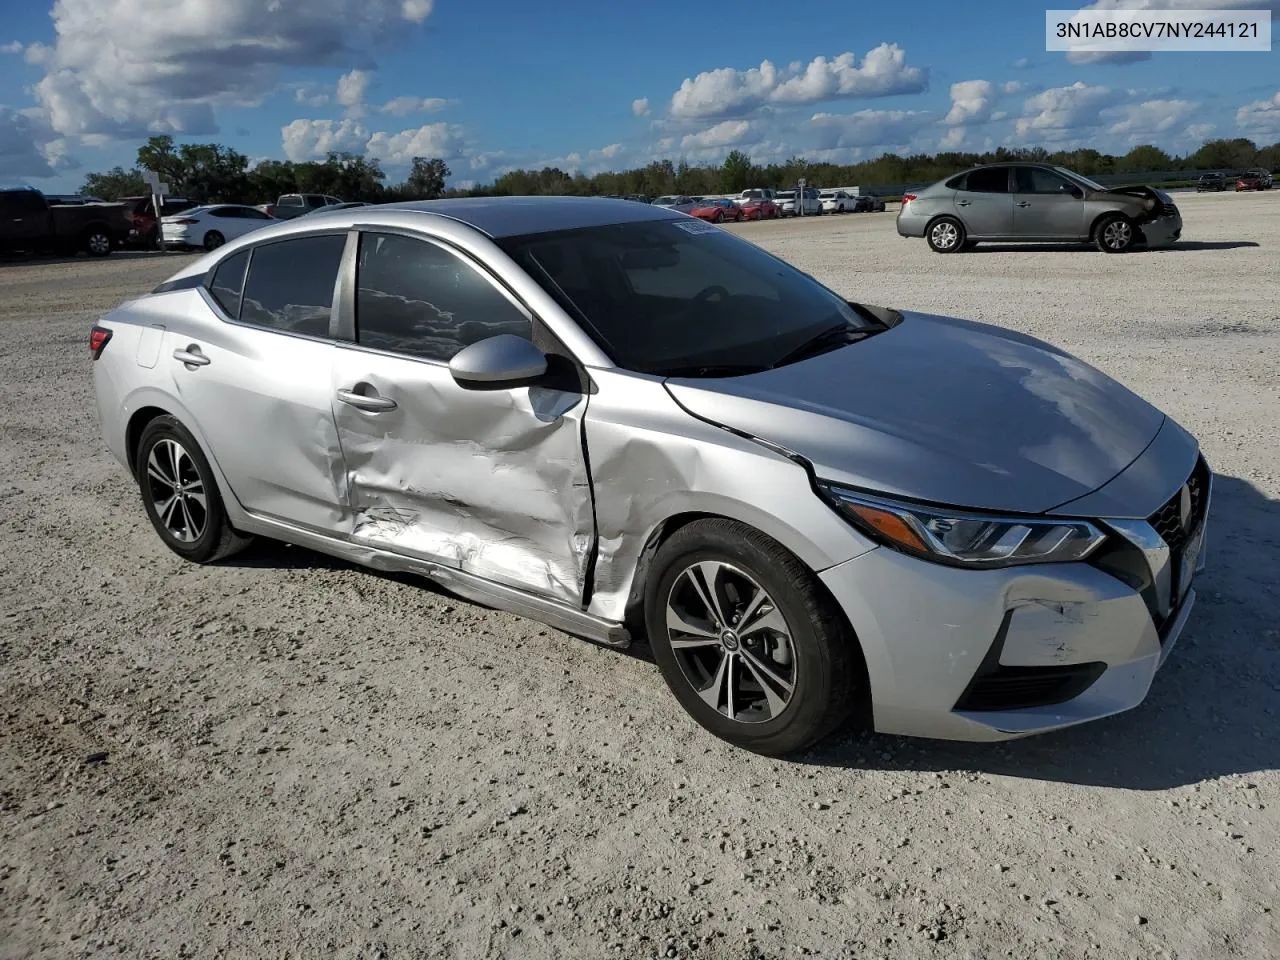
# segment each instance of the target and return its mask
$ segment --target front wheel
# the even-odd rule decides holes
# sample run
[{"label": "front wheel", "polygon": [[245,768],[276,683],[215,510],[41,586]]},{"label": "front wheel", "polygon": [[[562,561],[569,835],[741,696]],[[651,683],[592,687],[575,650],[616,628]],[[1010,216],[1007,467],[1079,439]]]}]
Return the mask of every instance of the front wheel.
[{"label": "front wheel", "polygon": [[110,254],[112,247],[111,235],[105,230],[98,228],[90,228],[84,235],[84,248],[89,255],[95,257],[104,257]]},{"label": "front wheel", "polygon": [[859,701],[866,703],[865,671],[857,644],[838,609],[809,570],[778,542],[743,524],[723,519],[698,520],[678,530],[658,551],[644,591],[648,638],[665,681],[686,711],[703,727],[726,741],[764,755],[782,755],[809,747],[845,721]]},{"label": "front wheel", "polygon": [[225,237],[219,232],[215,230],[207,232],[203,241],[204,250],[211,251],[216,249],[225,243]]},{"label": "front wheel", "polygon": [[1123,215],[1115,214],[1103,218],[1098,224],[1095,231],[1095,243],[1103,253],[1122,253],[1131,249],[1136,239],[1136,231],[1131,221]]},{"label": "front wheel", "polygon": [[962,249],[966,240],[966,234],[963,226],[958,219],[951,217],[941,217],[930,224],[927,233],[927,242],[934,251],[940,253],[952,253]]},{"label": "front wheel", "polygon": [[142,431],[134,467],[148,517],[165,545],[184,559],[203,564],[222,559],[242,549],[251,541],[235,531],[230,525],[208,462],[190,432],[174,417],[165,415],[153,419]]}]

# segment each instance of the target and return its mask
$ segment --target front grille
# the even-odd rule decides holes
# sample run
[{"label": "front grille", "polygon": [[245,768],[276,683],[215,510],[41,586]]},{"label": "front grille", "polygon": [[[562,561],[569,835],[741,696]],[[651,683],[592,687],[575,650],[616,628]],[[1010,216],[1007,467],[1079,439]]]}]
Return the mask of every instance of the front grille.
[{"label": "front grille", "polygon": [[996,665],[993,669],[978,674],[955,706],[957,710],[970,711],[1012,710],[1059,704],[1080,695],[1100,677],[1107,667],[1104,662],[1038,667]]},{"label": "front grille", "polygon": [[[1171,498],[1149,517],[1148,521],[1174,552],[1180,550],[1197,530],[1204,519],[1209,483],[1208,466],[1201,457],[1187,482]],[[1183,489],[1188,493],[1189,511],[1187,522],[1183,521]]]}]

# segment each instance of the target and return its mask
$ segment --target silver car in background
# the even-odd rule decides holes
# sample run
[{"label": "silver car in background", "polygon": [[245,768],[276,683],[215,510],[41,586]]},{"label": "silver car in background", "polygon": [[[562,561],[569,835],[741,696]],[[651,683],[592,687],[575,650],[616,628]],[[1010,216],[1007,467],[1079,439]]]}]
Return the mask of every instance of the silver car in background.
[{"label": "silver car in background", "polygon": [[1168,193],[1145,186],[1106,188],[1065,168],[1035,163],[1008,163],[979,166],[923,189],[905,193],[897,218],[898,233],[904,237],[924,237],[935,252],[950,253],[971,248],[980,242],[1092,242],[1105,253],[1123,253],[1144,242],[1148,247],[1170,246],[1181,237],[1182,218]]},{"label": "silver car in background", "polygon": [[693,209],[699,205],[701,198],[679,195],[658,196],[653,202],[652,206],[663,208],[690,215]]},{"label": "silver car in background", "polygon": [[1177,639],[1196,600],[1192,580],[1202,561],[1212,476],[1191,435],[1127,389],[1058,349],[1014,332],[977,323],[850,303],[778,258],[719,228],[657,206],[595,198],[526,197],[436,201],[350,209],[268,227],[196,260],[151,292],[108,313],[90,332],[93,377],[105,443],[138,482],[144,509],[164,544],[199,564],[229,557],[256,535],[294,543],[377,569],[418,573],[461,595],[611,646],[646,640],[673,694],[698,723],[729,741],[768,755],[800,750],[853,716],[884,732],[993,741],[1078,724],[1137,706]]}]

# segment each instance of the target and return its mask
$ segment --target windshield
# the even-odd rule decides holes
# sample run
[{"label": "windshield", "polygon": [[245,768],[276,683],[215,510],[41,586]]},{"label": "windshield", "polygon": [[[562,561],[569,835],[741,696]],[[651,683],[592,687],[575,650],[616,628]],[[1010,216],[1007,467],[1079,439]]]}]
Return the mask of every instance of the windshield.
[{"label": "windshield", "polygon": [[695,368],[734,367],[743,373],[768,368],[817,334],[841,325],[856,331],[871,327],[848,303],[806,275],[750,243],[701,221],[663,221],[602,226],[511,238],[501,244],[560,303],[579,315],[584,327],[619,366],[633,371],[661,375],[697,375]]},{"label": "windshield", "polygon": [[1056,171],[1093,190],[1104,191],[1105,187],[1090,179],[1073,171],[1063,167],[1054,167]]},{"label": "windshield", "polygon": [[654,201],[654,205],[663,205],[665,206],[674,205],[680,202],[680,198],[673,196],[662,196]]}]

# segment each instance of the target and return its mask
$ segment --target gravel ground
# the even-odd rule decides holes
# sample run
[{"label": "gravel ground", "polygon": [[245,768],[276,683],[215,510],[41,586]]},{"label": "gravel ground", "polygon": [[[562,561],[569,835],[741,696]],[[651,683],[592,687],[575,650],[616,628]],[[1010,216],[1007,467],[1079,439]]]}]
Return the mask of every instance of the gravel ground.
[{"label": "gravel ground", "polygon": [[1178,651],[1139,710],[1085,728],[994,747],[846,733],[791,763],[758,758],[711,739],[683,715],[647,656],[599,649],[526,620],[472,606],[406,578],[380,576],[295,548],[262,543],[221,567],[184,566],[154,536],[126,474],[102,449],[92,402],[85,340],[93,317],[169,275],[183,259],[159,254],[0,265],[0,863],[0,957],[710,957],[1262,957],[1280,952],[1280,740],[1275,719],[1280,687],[1280,509],[1280,193],[1181,197],[1188,239],[1172,250],[1111,257],[1083,249],[1001,248],[945,257],[895,235],[892,212],[735,227],[841,291],[865,301],[956,314],[1014,327],[1062,345],[1146,395],[1198,435],[1219,474],[1203,595]]}]

